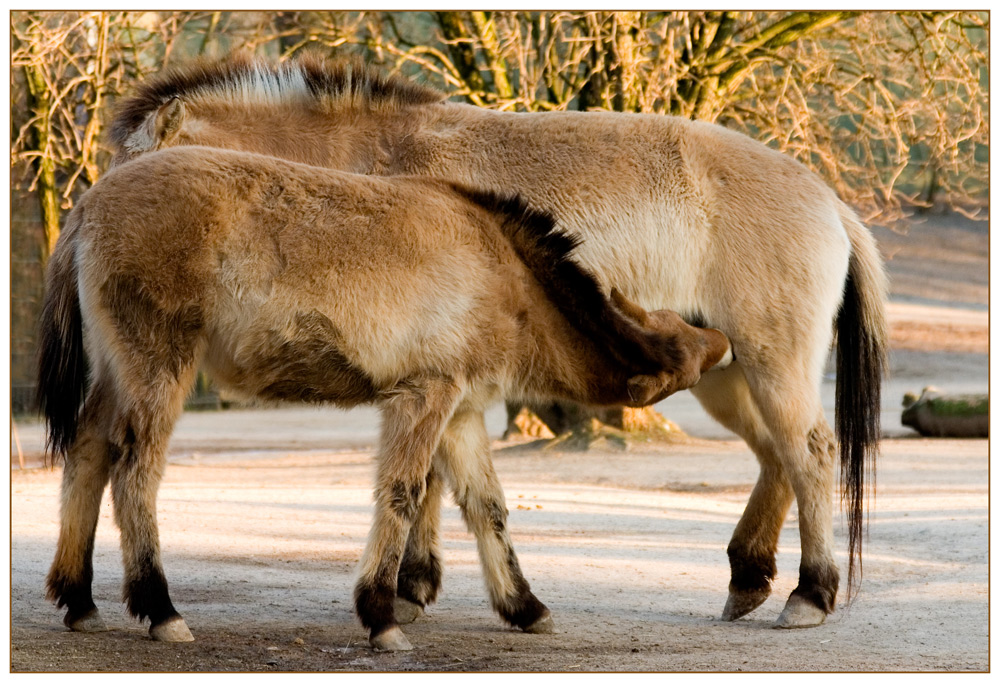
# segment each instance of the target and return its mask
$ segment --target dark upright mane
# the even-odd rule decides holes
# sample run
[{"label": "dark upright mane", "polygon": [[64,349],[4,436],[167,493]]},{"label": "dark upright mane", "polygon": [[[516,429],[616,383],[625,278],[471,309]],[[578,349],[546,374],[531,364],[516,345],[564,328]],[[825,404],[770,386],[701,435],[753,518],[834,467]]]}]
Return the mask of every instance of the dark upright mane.
[{"label": "dark upright mane", "polygon": [[594,275],[571,257],[582,240],[557,228],[555,218],[546,212],[532,208],[517,194],[504,195],[469,188],[455,184],[454,188],[458,193],[491,212],[502,217],[501,228],[516,253],[545,291],[549,299],[571,325],[628,369],[641,373],[655,373],[682,355],[667,343],[653,347],[651,336],[617,309],[602,291]]},{"label": "dark upright mane", "polygon": [[140,84],[134,93],[120,102],[110,127],[109,140],[119,149],[133,131],[145,121],[150,114],[173,98],[215,95],[225,98],[237,99],[252,90],[255,96],[276,99],[306,97],[321,102],[349,101],[366,103],[370,106],[409,106],[441,102],[447,95],[432,88],[417,84],[397,75],[390,76],[356,58],[333,61],[314,55],[306,55],[280,64],[244,54],[237,54],[223,60],[200,60],[163,72]]}]

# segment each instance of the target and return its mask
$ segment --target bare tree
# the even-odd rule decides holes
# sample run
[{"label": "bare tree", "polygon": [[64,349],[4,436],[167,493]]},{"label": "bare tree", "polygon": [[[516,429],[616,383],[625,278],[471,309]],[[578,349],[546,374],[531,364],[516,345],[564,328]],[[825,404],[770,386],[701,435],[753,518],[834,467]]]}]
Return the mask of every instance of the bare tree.
[{"label": "bare tree", "polygon": [[821,174],[845,199],[860,209],[868,220],[892,221],[907,208],[939,200],[965,211],[970,198],[985,196],[988,94],[987,75],[988,14],[983,12],[467,12],[430,12],[426,19],[436,27],[437,42],[411,36],[390,14],[383,15],[382,32],[367,40],[395,69],[409,61],[434,75],[451,93],[479,106],[525,111],[588,109],[665,113],[720,123],[743,131],[795,157]]},{"label": "bare tree", "polygon": [[106,12],[14,12],[11,16],[12,39],[12,100],[24,102],[23,108],[14,107],[11,163],[29,177],[29,189],[38,195],[44,228],[43,263],[58,239],[61,211],[69,206],[81,183],[85,188],[97,181],[108,155],[101,143],[102,126],[110,99],[119,94],[124,86],[152,70],[161,68],[168,59],[173,46],[185,23],[195,16],[191,13],[176,13],[165,22],[154,13]]}]

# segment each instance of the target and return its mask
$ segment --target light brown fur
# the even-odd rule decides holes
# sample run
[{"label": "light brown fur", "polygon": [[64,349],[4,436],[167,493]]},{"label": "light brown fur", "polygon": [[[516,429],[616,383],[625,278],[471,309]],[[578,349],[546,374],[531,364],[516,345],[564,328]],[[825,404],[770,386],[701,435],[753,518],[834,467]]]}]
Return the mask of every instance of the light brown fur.
[{"label": "light brown fur", "polygon": [[[100,494],[109,475],[125,560],[125,597],[134,616],[151,619],[153,635],[191,637],[169,600],[159,556],[155,501],[169,435],[200,363],[222,385],[251,397],[329,402],[345,407],[378,402],[384,415],[377,469],[375,517],[356,592],[357,609],[376,646],[397,649],[406,645],[391,610],[407,536],[422,507],[433,465],[452,482],[470,527],[479,541],[492,602],[504,619],[529,630],[549,617],[521,576],[505,530],[502,492],[492,470],[482,419],[483,408],[498,396],[555,397],[599,405],[645,405],[692,384],[728,353],[729,344],[720,332],[691,327],[667,310],[647,314],[615,291],[609,301],[589,274],[567,259],[573,243],[554,230],[550,218],[527,210],[515,199],[492,198],[431,180],[358,176],[253,154],[185,146],[148,155],[113,170],[80,200],[58,245],[49,274],[49,298],[56,303],[77,301],[93,378],[79,435],[68,444],[62,531],[50,579],[50,596],[70,607],[66,624],[92,623],[89,552]],[[58,305],[47,305],[43,326],[49,340],[61,339]],[[575,288],[563,290],[559,273],[569,276]],[[434,545],[432,531],[418,545]]]},{"label": "light brown fur", "polygon": [[[839,348],[847,370],[839,373],[838,428],[849,508],[851,578],[860,552],[864,483],[862,461],[873,467],[878,444],[878,387],[886,356],[886,279],[873,237],[829,188],[803,166],[746,137],[716,126],[672,117],[601,112],[509,113],[441,101],[430,92],[414,99],[411,85],[397,79],[400,98],[346,96],[333,76],[320,83],[309,74],[340,69],[310,57],[302,63],[300,95],[235,97],[212,86],[237,73],[276,74],[274,67],[238,59],[234,66],[209,64],[210,83],[198,92],[186,90],[174,75],[158,80],[130,104],[132,117],[118,126],[119,162],[157,147],[194,144],[253,150],[310,163],[381,175],[414,174],[458,181],[489,190],[518,192],[534,207],[553,213],[568,230],[586,239],[578,255],[607,288],[613,284],[645,308],[669,308],[723,330],[732,339],[739,366],[699,385],[694,393],[710,413],[749,442],[762,466],[757,486],[730,546],[734,577],[724,617],[731,620],[756,607],[769,592],[773,571],[760,568],[746,596],[736,566],[761,555],[772,566],[778,535],[794,492],[802,521],[801,589],[809,593],[815,566],[829,582],[821,591],[837,593],[837,570],[832,547],[834,465],[826,459],[813,457],[808,434],[831,436],[818,398],[821,375],[833,337],[832,322],[859,329],[859,338]],[[183,101],[183,120],[169,137],[142,136],[130,121],[163,117],[168,96]],[[808,616],[791,604],[778,625],[816,625],[834,605],[817,597],[818,612]],[[387,89],[374,71],[354,63],[351,81],[354,95],[368,81],[381,94]],[[274,78],[290,82],[288,74],[299,73],[293,62]]]}]

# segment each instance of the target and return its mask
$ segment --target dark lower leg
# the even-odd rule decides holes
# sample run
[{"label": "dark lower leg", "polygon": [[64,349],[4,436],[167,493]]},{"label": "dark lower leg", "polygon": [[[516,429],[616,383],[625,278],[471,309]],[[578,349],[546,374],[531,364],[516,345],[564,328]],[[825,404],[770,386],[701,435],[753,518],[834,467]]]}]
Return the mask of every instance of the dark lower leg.
[{"label": "dark lower leg", "polygon": [[834,608],[839,575],[833,555],[833,497],[836,451],[833,434],[824,417],[812,382],[800,381],[775,384],[773,379],[761,380],[754,393],[757,404],[768,425],[773,438],[774,462],[780,466],[794,495],[797,506],[801,552],[799,584],[788,600],[776,623],[780,628],[800,628],[820,625]]},{"label": "dark lower leg", "polygon": [[839,584],[839,572],[836,566],[831,564],[812,567],[801,564],[800,568],[798,585],[792,593],[792,597],[798,597],[805,600],[814,605],[828,614],[834,611]]},{"label": "dark lower leg", "polygon": [[426,494],[410,529],[397,580],[397,596],[423,607],[435,601],[441,584],[442,570],[440,555],[438,528],[440,521],[440,508],[443,489],[443,482],[432,469],[427,478]]},{"label": "dark lower leg", "polygon": [[[495,577],[490,590],[492,604],[499,615],[510,624],[524,630],[550,630],[546,628],[541,628],[540,624],[549,614],[547,607],[531,592],[530,587],[522,573],[514,550],[504,531],[503,538],[498,540],[499,552],[506,552],[506,559],[503,572],[508,576],[499,578]],[[482,558],[485,554],[482,549],[480,553]]]},{"label": "dark lower leg", "polygon": [[506,523],[507,515],[504,495],[492,465],[488,438],[481,413],[470,412],[455,416],[442,439],[442,463],[454,487],[456,499],[468,528],[475,535],[491,603],[498,614],[510,624],[526,630],[551,630],[549,611],[532,593],[522,573],[508,534]]},{"label": "dark lower leg", "polygon": [[93,558],[94,542],[102,495],[109,476],[109,463],[106,443],[94,429],[85,427],[68,454],[63,475],[60,531],[56,555],[47,578],[47,596],[60,607],[68,607],[64,623],[71,628],[100,628],[96,621],[84,622],[87,615],[96,616],[96,607],[92,598]]},{"label": "dark lower leg", "polygon": [[63,621],[65,625],[71,628],[83,618],[96,612],[96,605],[93,600],[92,591],[93,572],[92,568],[93,534],[82,552],[83,565],[75,570],[69,569],[64,563],[57,560],[50,569],[47,579],[47,597],[56,603],[57,607],[66,607],[67,611]]},{"label": "dark lower leg", "polygon": [[166,580],[156,552],[149,548],[136,565],[130,568],[124,586],[124,597],[130,614],[140,620],[149,619],[151,626],[156,626],[179,616],[170,599]]},{"label": "dark lower leg", "polygon": [[809,455],[809,467],[791,471],[799,507],[799,523],[803,553],[801,562],[799,584],[791,595],[807,601],[828,614],[833,613],[839,584],[839,571],[832,555],[833,533],[832,529],[834,472],[837,453],[833,433],[822,416],[809,432],[806,445]]},{"label": "dark lower leg", "polygon": [[443,378],[419,378],[399,384],[382,407],[382,433],[377,464],[375,517],[362,560],[360,576],[354,592],[356,610],[363,625],[369,630],[372,644],[378,649],[409,649],[409,644],[399,631],[393,605],[397,592],[397,581],[409,531],[425,500],[432,456],[440,440],[441,433],[455,406],[459,393],[455,385]]},{"label": "dark lower leg", "polygon": [[160,558],[158,528],[156,518],[156,496],[165,466],[165,438],[157,438],[144,429],[137,437],[135,429],[130,428],[125,432],[131,436],[115,446],[120,450],[120,456],[113,469],[111,486],[116,520],[121,531],[121,540],[125,572],[123,594],[129,613],[140,620],[149,619],[152,628],[179,616],[170,599]]},{"label": "dark lower leg", "polygon": [[779,469],[772,466],[762,465],[758,481],[727,549],[731,568],[730,603],[727,607],[727,617],[735,619],[753,609],[763,602],[771,592],[771,584],[777,574],[775,557],[781,528],[793,498],[792,490]]},{"label": "dark lower leg", "polygon": [[792,490],[776,457],[771,437],[753,397],[744,372],[739,364],[733,364],[727,369],[706,374],[692,390],[706,410],[722,424],[742,437],[757,457],[761,470],[756,484],[727,549],[731,568],[729,595],[723,614],[724,619],[733,620],[745,615],[763,603],[771,593],[771,585],[776,575],[775,558],[780,531],[794,496]]}]

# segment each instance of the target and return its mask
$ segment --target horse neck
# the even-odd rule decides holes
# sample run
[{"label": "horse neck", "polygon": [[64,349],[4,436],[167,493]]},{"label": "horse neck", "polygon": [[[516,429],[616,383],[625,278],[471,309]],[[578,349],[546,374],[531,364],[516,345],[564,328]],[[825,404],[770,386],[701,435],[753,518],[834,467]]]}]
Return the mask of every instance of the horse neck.
[{"label": "horse neck", "polygon": [[518,374],[527,394],[532,397],[563,399],[591,405],[614,405],[629,401],[627,382],[636,372],[570,324],[551,304],[537,306],[526,315],[523,327],[529,338],[522,340]]},{"label": "horse neck", "polygon": [[316,166],[366,174],[383,173],[388,153],[387,130],[392,134],[399,128],[399,116],[392,111],[383,114],[357,111],[349,109],[333,112],[303,106],[301,102],[261,105],[254,103],[208,101],[196,102],[190,104],[190,121],[185,124],[184,133],[174,144],[185,144],[227,148],[267,155]]},{"label": "horse neck", "polygon": [[185,124],[184,133],[174,144],[188,144],[230,148],[273,156],[301,163],[358,173],[387,175],[413,174],[454,179],[465,177],[473,160],[464,160],[461,155],[438,153],[442,146],[448,151],[470,137],[466,134],[455,135],[478,114],[474,109],[446,103],[377,109],[344,105],[332,109],[305,105],[300,101],[272,104],[234,102],[229,100],[203,99],[189,102],[190,121]]}]

